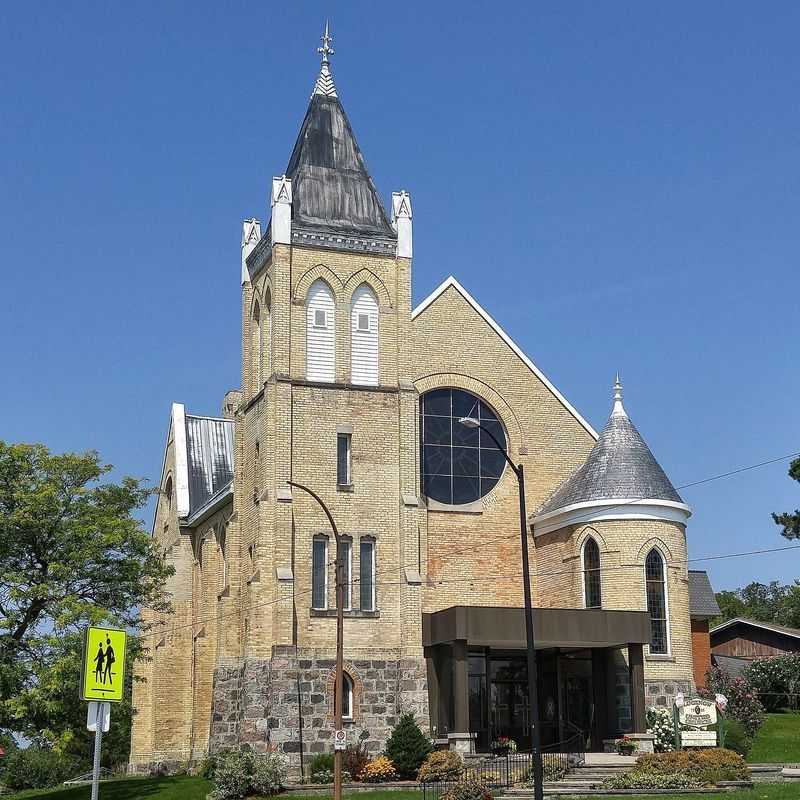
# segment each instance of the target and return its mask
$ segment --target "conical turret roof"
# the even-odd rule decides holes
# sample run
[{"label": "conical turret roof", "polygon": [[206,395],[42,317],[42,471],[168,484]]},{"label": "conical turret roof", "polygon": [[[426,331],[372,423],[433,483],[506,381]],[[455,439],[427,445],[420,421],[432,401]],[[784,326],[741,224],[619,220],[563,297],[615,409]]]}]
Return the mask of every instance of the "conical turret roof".
[{"label": "conical turret roof", "polygon": [[614,409],[585,463],[556,490],[537,512],[539,516],[580,503],[610,500],[660,500],[683,504],[682,500],[635,426],[629,418],[622,404],[622,388],[618,378],[615,384]]},{"label": "conical turret roof", "polygon": [[331,39],[327,24],[323,40],[321,67],[308,108],[286,170],[287,177],[291,178],[293,195],[292,212],[293,226],[327,232],[397,238],[366,166],[351,126],[338,97],[327,57],[334,52],[329,46]]}]

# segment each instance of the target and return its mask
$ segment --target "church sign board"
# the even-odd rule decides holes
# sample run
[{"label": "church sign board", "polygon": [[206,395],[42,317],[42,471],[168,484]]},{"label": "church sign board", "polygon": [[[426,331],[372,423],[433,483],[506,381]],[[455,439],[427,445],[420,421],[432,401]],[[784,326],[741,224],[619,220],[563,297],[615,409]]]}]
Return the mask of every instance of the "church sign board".
[{"label": "church sign board", "polygon": [[684,702],[678,709],[678,721],[681,726],[688,726],[691,730],[680,730],[680,737],[681,745],[685,747],[715,747],[717,743],[717,731],[708,729],[717,723],[717,708],[715,702],[698,698],[694,698]]}]

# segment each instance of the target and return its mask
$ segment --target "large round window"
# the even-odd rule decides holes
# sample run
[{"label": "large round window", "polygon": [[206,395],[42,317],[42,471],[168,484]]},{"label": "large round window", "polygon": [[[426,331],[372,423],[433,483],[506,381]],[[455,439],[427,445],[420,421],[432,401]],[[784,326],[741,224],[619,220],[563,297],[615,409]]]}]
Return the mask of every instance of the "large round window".
[{"label": "large round window", "polygon": [[420,416],[422,491],[427,497],[445,504],[458,505],[476,501],[487,494],[499,480],[505,465],[504,456],[483,429],[466,427],[459,420],[465,416],[477,419],[482,427],[490,431],[505,448],[506,440],[503,427],[493,410],[478,397],[460,389],[437,389],[428,392],[420,398]]}]

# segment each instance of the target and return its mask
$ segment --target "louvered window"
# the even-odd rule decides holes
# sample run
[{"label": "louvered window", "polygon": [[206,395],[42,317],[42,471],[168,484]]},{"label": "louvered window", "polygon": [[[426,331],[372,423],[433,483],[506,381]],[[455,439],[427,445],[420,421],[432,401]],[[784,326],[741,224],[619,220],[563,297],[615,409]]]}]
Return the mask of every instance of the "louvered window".
[{"label": "louvered window", "polygon": [[377,385],[379,381],[379,312],[377,299],[370,286],[362,285],[354,292],[351,311],[351,379],[353,384],[364,385]]},{"label": "louvered window", "polygon": [[308,294],[307,309],[307,352],[306,377],[310,380],[322,382],[334,382],[335,375],[335,303],[333,294],[328,284],[320,279],[312,284]]}]

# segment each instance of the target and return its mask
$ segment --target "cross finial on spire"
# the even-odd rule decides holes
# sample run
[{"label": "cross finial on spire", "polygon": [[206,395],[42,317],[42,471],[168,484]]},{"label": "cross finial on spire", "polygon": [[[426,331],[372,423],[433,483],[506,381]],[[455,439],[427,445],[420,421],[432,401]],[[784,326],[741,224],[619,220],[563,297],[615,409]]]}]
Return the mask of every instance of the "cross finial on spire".
[{"label": "cross finial on spire", "polygon": [[612,416],[628,416],[623,405],[623,398],[622,385],[620,381],[619,372],[617,372],[615,377],[614,388],[614,404],[612,412]]},{"label": "cross finial on spire", "polygon": [[329,23],[326,19],[325,30],[323,36],[321,37],[322,43],[322,47],[317,48],[318,53],[322,54],[322,64],[328,64],[329,60],[328,56],[335,54],[335,50],[330,45],[333,38],[329,33]]},{"label": "cross finial on spire", "polygon": [[318,53],[322,56],[319,76],[316,81],[312,97],[316,95],[321,95],[327,97],[337,97],[336,88],[329,67],[329,56],[334,54],[334,50],[330,45],[333,38],[329,32],[329,24],[326,19],[324,34],[321,38],[322,42],[322,47],[317,48]]}]

